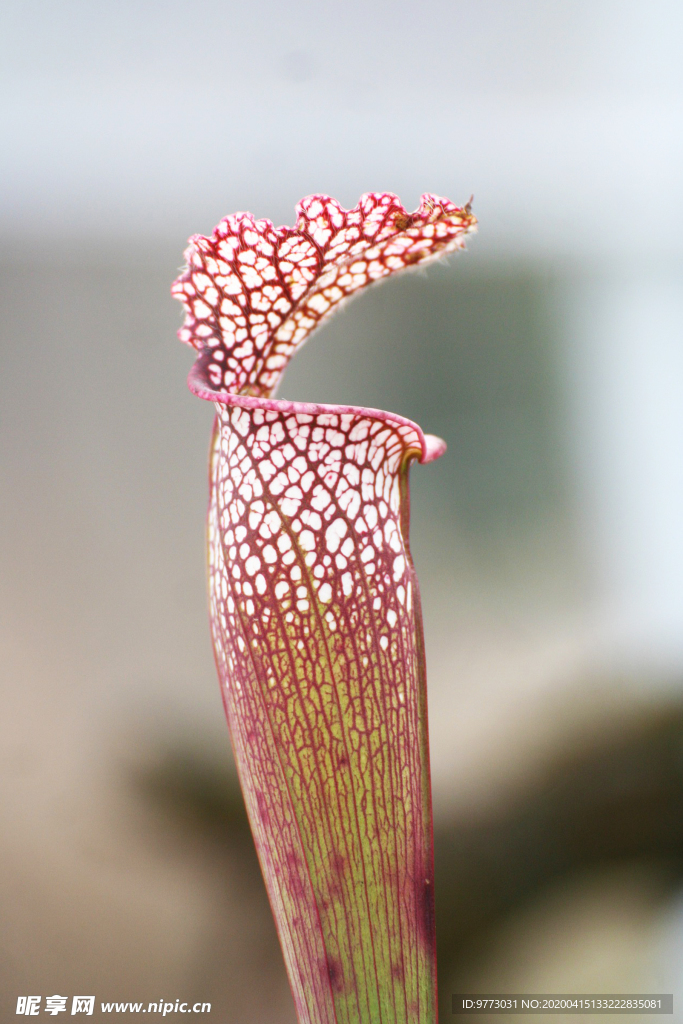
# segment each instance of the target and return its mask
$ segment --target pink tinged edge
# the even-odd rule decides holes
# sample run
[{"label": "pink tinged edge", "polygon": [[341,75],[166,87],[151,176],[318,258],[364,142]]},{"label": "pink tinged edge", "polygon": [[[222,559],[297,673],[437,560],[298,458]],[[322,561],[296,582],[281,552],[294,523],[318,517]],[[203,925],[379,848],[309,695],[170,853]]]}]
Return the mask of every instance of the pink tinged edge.
[{"label": "pink tinged edge", "polygon": [[[217,414],[211,454],[211,497],[208,526],[211,616],[216,661],[243,791],[300,1021],[324,1024],[367,1022],[429,1024],[436,1020],[433,854],[424,651],[418,586],[408,547],[408,469],[411,461],[431,462],[445,452],[445,443],[402,417],[381,410],[285,401],[270,398],[290,356],[337,303],[306,305],[346,278],[349,264],[358,278],[367,253],[376,270],[348,294],[378,278],[459,247],[476,222],[469,210],[427,195],[416,213],[409,215],[391,194],[369,194],[350,212],[326,197],[310,197],[299,205],[298,229],[275,229],[244,214],[225,219],[209,241],[195,236],[188,251],[188,270],[173,287],[189,313],[180,337],[200,350],[188,382],[193,394],[215,403]],[[269,291],[267,300],[280,311],[262,331],[265,291],[258,283],[283,281],[282,266],[296,278],[294,252],[309,275],[288,307],[282,288]],[[202,247],[226,244],[233,257],[229,269]],[[423,234],[433,242],[440,217],[440,250],[420,249]],[[221,319],[211,309],[231,312]],[[394,264],[381,263],[388,251]]]},{"label": "pink tinged edge", "polygon": [[201,355],[190,371],[188,378],[188,387],[195,396],[215,403],[217,407],[224,406],[236,406],[246,409],[262,409],[297,415],[351,414],[371,419],[399,424],[412,429],[419,442],[419,448],[413,450],[421,465],[435,461],[447,451],[447,444],[443,439],[431,434],[424,434],[420,427],[412,421],[396,414],[368,407],[341,406],[332,404],[308,403],[285,400],[260,398],[215,391],[205,380]]}]

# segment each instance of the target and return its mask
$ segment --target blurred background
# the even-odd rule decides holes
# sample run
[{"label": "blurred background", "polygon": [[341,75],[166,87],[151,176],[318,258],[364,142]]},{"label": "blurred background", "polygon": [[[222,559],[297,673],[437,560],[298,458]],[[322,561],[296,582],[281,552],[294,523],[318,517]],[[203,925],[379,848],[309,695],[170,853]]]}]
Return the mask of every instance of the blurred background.
[{"label": "blurred background", "polygon": [[193,355],[174,338],[182,312],[169,295],[187,237],[237,209],[288,224],[302,195],[324,191],[353,206],[363,191],[395,191],[410,210],[425,190],[473,203],[481,228],[464,255],[367,292],[335,317],[295,359],[281,392],[287,398],[372,405],[407,415],[449,442],[445,459],[413,471],[412,548],[421,580],[426,623],[436,828],[440,983],[446,1020],[452,991],[683,992],[683,132],[683,8],[672,0],[459,0],[314,2],[6,0],[0,13],[1,564],[2,824],[0,847],[2,1020],[14,1020],[17,995],[95,993],[98,1000],[203,1000],[225,1024],[295,1018],[234,775],[209,641],[204,576],[206,461],[212,410],[184,387]]}]

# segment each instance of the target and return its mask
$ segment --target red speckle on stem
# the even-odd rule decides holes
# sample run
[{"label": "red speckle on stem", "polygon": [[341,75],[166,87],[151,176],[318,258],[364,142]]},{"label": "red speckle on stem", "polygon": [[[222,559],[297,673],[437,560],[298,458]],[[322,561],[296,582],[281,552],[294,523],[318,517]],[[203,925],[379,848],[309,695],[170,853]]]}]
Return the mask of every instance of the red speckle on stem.
[{"label": "red speckle on stem", "polygon": [[327,961],[327,971],[331,987],[335,993],[341,993],[344,988],[343,974],[340,966],[338,962],[332,958],[328,956]]}]

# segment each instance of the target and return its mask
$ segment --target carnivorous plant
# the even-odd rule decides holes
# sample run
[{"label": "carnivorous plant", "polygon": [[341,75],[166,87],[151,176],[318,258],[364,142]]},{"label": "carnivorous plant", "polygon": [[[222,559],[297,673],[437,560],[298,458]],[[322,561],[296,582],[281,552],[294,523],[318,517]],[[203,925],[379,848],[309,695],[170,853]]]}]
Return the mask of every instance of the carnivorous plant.
[{"label": "carnivorous plant", "polygon": [[198,351],[189,379],[190,390],[217,408],[211,449],[208,543],[211,624],[216,661],[241,784],[301,1024],[432,1024],[436,1018],[433,854],[424,649],[418,588],[408,546],[408,470],[414,459],[427,464],[442,454],[446,444],[400,416],[380,410],[286,401],[272,397],[291,356],[342,301],[376,281],[461,248],[477,221],[468,208],[425,194],[417,211],[408,213],[393,194],[369,193],[350,211],[323,194],[306,197],[298,206],[296,227],[276,227],[245,212],[225,217],[210,237],[192,236],[186,253],[187,267],[172,289],[187,311],[180,338]]}]

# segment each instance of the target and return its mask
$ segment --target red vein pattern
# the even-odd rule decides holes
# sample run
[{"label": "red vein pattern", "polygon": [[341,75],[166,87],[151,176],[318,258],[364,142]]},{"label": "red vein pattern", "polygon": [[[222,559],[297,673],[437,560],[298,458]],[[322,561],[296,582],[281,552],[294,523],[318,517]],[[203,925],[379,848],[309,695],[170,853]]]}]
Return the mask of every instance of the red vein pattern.
[{"label": "red vein pattern", "polygon": [[222,219],[211,237],[193,236],[185,253],[188,269],[175,283],[171,292],[186,305],[186,322],[179,334],[181,340],[210,355],[203,366],[206,379],[215,390],[262,395],[271,395],[293,353],[316,327],[344,300],[366,286],[404,268],[421,264],[464,246],[465,235],[477,224],[468,207],[459,208],[449,201],[426,193],[417,211],[409,215],[393,193],[364,194],[355,208],[347,212],[331,197],[310,195],[297,206],[297,228],[275,227],[267,220],[255,220],[250,213],[237,213]]},{"label": "red vein pattern", "polygon": [[476,222],[468,210],[427,195],[416,213],[408,214],[392,194],[370,195],[349,212],[327,197],[312,196],[300,203],[297,229],[279,228],[241,213],[223,220],[210,240],[194,236],[187,252],[188,269],[173,288],[188,310],[181,337],[201,351],[189,379],[193,392],[216,403],[217,415],[211,454],[209,529],[210,608],[216,660],[240,778],[301,1024],[431,1024],[436,1018],[431,812],[423,642],[417,583],[408,548],[408,468],[413,459],[436,459],[445,446],[402,417],[376,410],[285,402],[270,397],[291,354],[342,299],[376,279],[459,247]]}]

